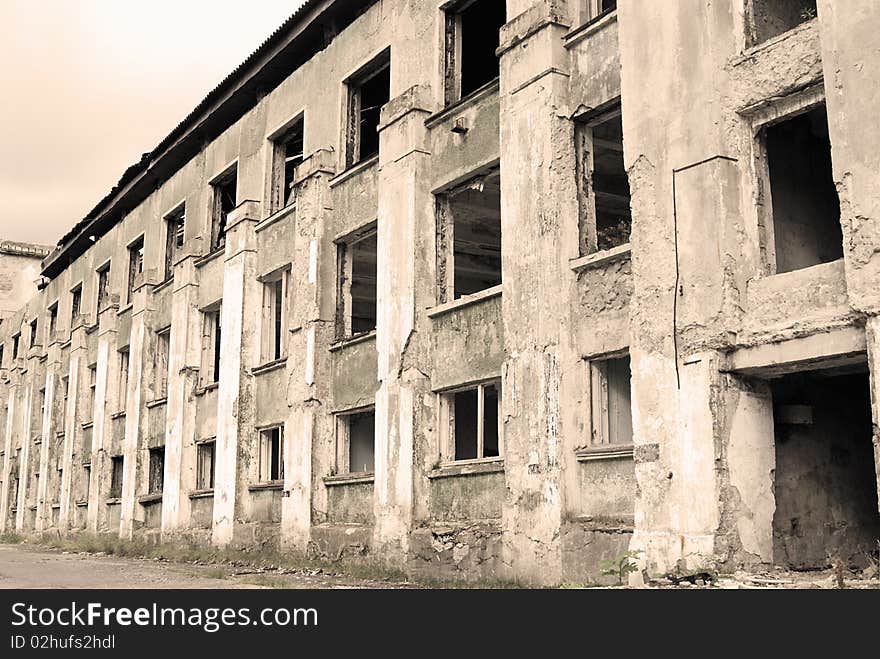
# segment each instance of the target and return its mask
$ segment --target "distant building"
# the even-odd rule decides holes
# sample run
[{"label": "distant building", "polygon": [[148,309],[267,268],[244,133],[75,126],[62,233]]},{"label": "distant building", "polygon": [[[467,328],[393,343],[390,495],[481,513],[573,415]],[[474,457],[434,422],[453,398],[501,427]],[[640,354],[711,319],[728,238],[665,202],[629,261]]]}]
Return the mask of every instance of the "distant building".
[{"label": "distant building", "polygon": [[0,240],[0,320],[9,317],[22,308],[37,292],[37,282],[41,276],[41,261],[52,251],[53,247],[4,240]]}]

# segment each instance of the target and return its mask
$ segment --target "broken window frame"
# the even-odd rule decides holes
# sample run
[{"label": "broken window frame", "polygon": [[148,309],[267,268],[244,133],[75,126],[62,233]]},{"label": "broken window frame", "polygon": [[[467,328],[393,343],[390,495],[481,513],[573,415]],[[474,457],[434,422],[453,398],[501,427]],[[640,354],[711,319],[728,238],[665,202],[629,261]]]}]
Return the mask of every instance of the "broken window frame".
[{"label": "broken window frame", "polygon": [[32,348],[39,345],[39,329],[38,318],[35,318],[29,322],[29,347]]},{"label": "broken window frame", "polygon": [[113,499],[118,499],[122,497],[124,474],[124,456],[120,455],[110,457],[110,485],[108,498]]},{"label": "broken window frame", "polygon": [[215,483],[215,472],[216,438],[211,438],[196,442],[196,491],[213,491]]},{"label": "broken window frame", "polygon": [[82,299],[83,283],[81,282],[71,289],[71,329],[73,329],[77,324],[82,311]]},{"label": "broken window frame", "polygon": [[[359,475],[364,477],[373,475],[375,471],[375,405],[369,405],[336,413],[336,458],[337,474],[346,475]],[[356,417],[368,415],[373,415],[373,468],[366,470],[352,468],[351,447],[351,425]]]},{"label": "broken window frame", "polygon": [[47,309],[47,324],[48,342],[51,343],[54,339],[57,329],[59,303],[56,299]]},{"label": "broken window frame", "polygon": [[[293,185],[296,179],[296,170],[302,163],[304,159],[304,153],[305,119],[304,112],[301,112],[268,137],[271,148],[271,157],[268,216],[295,204],[295,197]],[[299,147],[299,154],[288,155],[288,147],[292,144]]]},{"label": "broken window frame", "polygon": [[[628,351],[621,351],[593,358],[587,361],[588,373],[588,393],[590,428],[590,447],[603,447],[612,446],[618,448],[630,448],[633,444],[631,378],[631,363]],[[629,434],[625,437],[616,437],[611,423],[612,409],[621,402],[612,400],[609,396],[609,367],[615,362],[620,362],[625,360],[630,374],[629,382],[630,392],[626,407],[629,412]]]},{"label": "broken window frame", "polygon": [[462,48],[463,40],[462,36],[463,30],[462,14],[481,0],[453,0],[442,7],[444,14],[443,50],[444,54],[443,69],[444,101],[445,107],[450,107],[498,83],[499,75],[468,92],[462,94],[462,66],[467,64],[463,59]]},{"label": "broken window frame", "polygon": [[128,261],[127,298],[126,302],[130,305],[133,303],[134,293],[137,288],[143,283],[144,265],[145,235],[142,235],[129,244],[127,248],[128,254]]},{"label": "broken window frame", "polygon": [[[364,162],[367,162],[378,156],[378,152],[363,153],[362,142],[364,109],[362,105],[362,92],[365,85],[387,70],[389,74],[389,91],[388,95],[390,101],[390,84],[391,52],[390,48],[386,48],[356,72],[344,81],[346,92],[346,116],[344,142],[345,170]],[[375,110],[381,113],[381,107]]]},{"label": "broken window frame", "polygon": [[96,269],[97,282],[96,303],[96,316],[110,304],[110,276],[111,262],[108,261],[104,264]]},{"label": "broken window frame", "polygon": [[[747,110],[742,113],[750,122],[753,146],[752,153],[755,176],[755,206],[757,210],[757,229],[761,272],[765,277],[777,274],[776,240],[773,216],[773,205],[766,129],[790,120],[826,105],[824,86],[820,83],[752,109]],[[831,156],[832,162],[834,156],[832,148]]]},{"label": "broken window frame", "polygon": [[[443,304],[492,289],[503,284],[503,266],[499,273],[499,283],[481,290],[458,296],[455,287],[456,262],[455,255],[455,228],[454,199],[460,193],[481,186],[488,179],[498,175],[500,184],[500,167],[496,165],[470,178],[464,182],[435,195],[436,239],[437,304]],[[498,255],[499,263],[501,259],[501,246],[499,246]],[[503,246],[503,232],[500,238]]]},{"label": "broken window frame", "polygon": [[[757,14],[756,3],[760,1],[763,2],[768,0],[746,0],[744,4],[744,16],[745,44],[747,48],[752,48],[788,33],[795,29],[801,25],[815,19],[817,16],[814,9],[813,15],[805,16],[804,12],[809,10],[802,10],[798,22],[775,34],[769,35],[765,35],[759,34],[759,27],[757,21]],[[778,2],[778,0],[769,0],[771,2]]]},{"label": "broken window frame", "polygon": [[177,255],[183,247],[185,241],[186,209],[186,204],[183,202],[177,206],[170,212],[165,215],[164,222],[166,235],[165,248],[164,275],[164,282],[173,279],[174,263]]},{"label": "broken window frame", "polygon": [[284,479],[284,440],[285,436],[283,423],[259,428],[259,458],[257,474],[257,483],[271,485],[283,483]]},{"label": "broken window frame", "polygon": [[202,334],[201,381],[202,388],[219,385],[220,367],[220,360],[222,344],[222,303],[218,302],[211,306],[202,309]]},{"label": "broken window frame", "polygon": [[14,360],[18,359],[20,355],[21,333],[17,331],[12,337],[13,344],[12,353],[12,359]]},{"label": "broken window frame", "polygon": [[617,0],[580,0],[575,10],[577,13],[577,24],[582,25],[613,13],[617,11]]},{"label": "broken window frame", "polygon": [[[439,392],[437,396],[441,467],[444,465],[503,460],[505,453],[501,406],[502,402],[502,393],[501,378],[494,378],[478,383],[449,389]],[[456,458],[455,403],[455,394],[477,390],[476,458]],[[493,386],[497,392],[497,426],[498,456],[485,456],[485,390]]]},{"label": "broken window frame", "polygon": [[148,472],[147,476],[148,494],[153,495],[162,493],[164,488],[164,471],[165,449],[164,445],[157,447],[149,448]]},{"label": "broken window frame", "polygon": [[289,307],[290,279],[291,268],[289,264],[282,268],[260,278],[263,291],[263,307],[260,343],[260,364],[266,364],[286,359],[287,355],[287,335]]},{"label": "broken window frame", "polygon": [[[378,221],[374,221],[341,238],[336,240],[337,252],[337,275],[336,338],[340,341],[367,335],[376,331],[378,309],[374,307],[374,321],[371,328],[354,330],[352,286],[354,282],[353,266],[354,260],[352,256],[353,250],[360,244],[373,238],[378,239]],[[374,280],[378,280],[378,270],[374,275]]]},{"label": "broken window frame", "polygon": [[[218,252],[225,249],[228,214],[239,204],[238,175],[238,162],[236,161],[229,166],[220,174],[211,179],[211,206],[209,215],[210,221],[210,254]],[[235,188],[234,194],[229,202],[229,191],[233,183]],[[227,208],[224,209],[224,194],[226,202]]]},{"label": "broken window frame", "polygon": [[127,410],[127,393],[129,381],[130,350],[127,346],[117,351],[118,363],[117,398],[117,404],[120,412]]},{"label": "broken window frame", "polygon": [[96,399],[97,364],[88,365],[88,372],[89,376],[88,385],[89,395],[87,408],[88,414],[85,416],[92,421],[94,420],[94,410]]},{"label": "broken window frame", "polygon": [[[595,128],[623,116],[619,97],[599,109],[574,118],[575,152],[575,174],[578,202],[579,256],[584,256],[613,249],[622,248],[630,244],[630,237],[625,241],[618,244],[600,248],[599,241],[599,228],[597,220],[596,193],[594,189],[594,141],[593,132]],[[630,196],[625,202],[631,206],[631,187]],[[632,218],[630,209],[630,232],[632,228]],[[624,175],[628,178],[628,174],[624,169]]]},{"label": "broken window frame", "polygon": [[166,399],[168,394],[168,384],[169,374],[171,327],[170,326],[156,332],[156,343],[154,355],[153,368],[154,400],[159,400]]}]

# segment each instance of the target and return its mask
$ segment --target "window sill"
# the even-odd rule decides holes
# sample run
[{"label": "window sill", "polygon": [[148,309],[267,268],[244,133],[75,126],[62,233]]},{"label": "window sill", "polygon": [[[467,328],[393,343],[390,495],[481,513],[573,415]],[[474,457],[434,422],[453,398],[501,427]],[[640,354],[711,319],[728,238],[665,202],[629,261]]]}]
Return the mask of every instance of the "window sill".
[{"label": "window sill", "polygon": [[200,268],[206,265],[220,256],[220,255],[225,253],[225,245],[217,248],[205,255],[195,260],[194,265],[195,268]]},{"label": "window sill", "polygon": [[86,430],[93,428],[94,422],[90,421],[81,424],[81,429]]},{"label": "window sill", "polygon": [[78,507],[88,507],[88,500],[79,500],[75,502],[75,506]]},{"label": "window sill", "polygon": [[348,347],[373,340],[376,338],[376,330],[373,330],[340,340],[332,344],[329,348],[330,353],[342,350]]},{"label": "window sill", "polygon": [[120,505],[122,501],[120,497],[110,497],[106,499],[106,505]]},{"label": "window sill", "polygon": [[283,219],[296,210],[296,203],[289,203],[288,205],[275,211],[255,226],[254,231],[258,233],[266,229],[270,226]]},{"label": "window sill", "polygon": [[206,394],[211,391],[213,391],[219,388],[219,382],[215,382],[213,383],[207,384],[199,387],[195,392],[195,396],[201,396]]},{"label": "window sill", "polygon": [[162,502],[163,495],[160,491],[160,493],[156,493],[145,495],[138,497],[138,502],[144,506]]},{"label": "window sill", "polygon": [[172,284],[174,280],[173,275],[158,284],[153,288],[153,293],[156,294],[161,292]]},{"label": "window sill", "polygon": [[445,463],[430,471],[426,476],[431,480],[451,477],[498,473],[504,473],[504,457],[494,457],[492,458],[486,458]]},{"label": "window sill", "polygon": [[576,28],[572,29],[563,39],[564,47],[571,48],[593,34],[602,30],[613,23],[616,23],[618,15],[616,9],[607,10],[590,19],[585,23]]},{"label": "window sill", "polygon": [[95,332],[99,327],[99,323],[93,323],[95,324],[85,326],[85,332],[88,336],[89,335]]},{"label": "window sill", "polygon": [[193,490],[188,494],[188,498],[192,500],[197,499],[208,498],[212,498],[214,495],[214,488],[208,489]]},{"label": "window sill", "polygon": [[501,296],[503,292],[503,284],[448,302],[439,305],[432,308],[428,309],[428,316],[432,318],[472,305],[476,304],[488,299]]},{"label": "window sill", "polygon": [[125,314],[130,312],[131,311],[133,307],[133,303],[129,302],[128,304],[121,308],[116,311],[116,315],[119,316],[125,315]]},{"label": "window sill", "polygon": [[61,503],[52,503],[51,505],[51,509],[56,510],[60,510],[61,505],[59,504]]},{"label": "window sill", "polygon": [[571,259],[569,263],[572,270],[576,272],[581,272],[586,270],[600,267],[612,262],[631,258],[631,243],[625,243],[625,244],[605,250],[599,251],[577,258]]},{"label": "window sill", "polygon": [[126,416],[126,412],[125,410],[121,410],[111,414],[110,416],[111,420],[115,420],[120,418],[124,418]]},{"label": "window sill", "polygon": [[601,460],[633,459],[634,453],[634,445],[630,444],[622,445],[606,445],[589,447],[577,450],[575,454],[578,462],[585,462]]},{"label": "window sill", "polygon": [[379,160],[379,153],[366,159],[352,165],[329,181],[329,187],[333,188],[364,171],[378,164]]},{"label": "window sill", "polygon": [[167,404],[167,396],[161,398],[150,401],[145,404],[146,408],[150,409],[162,406]]},{"label": "window sill", "polygon": [[428,128],[433,128],[458,112],[462,111],[475,104],[487,97],[498,93],[499,89],[499,78],[496,78],[475,90],[466,96],[450,104],[440,111],[432,115],[425,119],[425,126]]},{"label": "window sill", "polygon": [[248,491],[252,492],[261,491],[281,491],[283,488],[283,481],[271,481],[269,482],[252,484],[248,486]]},{"label": "window sill", "polygon": [[350,473],[323,477],[323,481],[326,487],[342,486],[360,484],[372,484],[374,481],[374,472],[362,472],[358,473]]},{"label": "window sill", "polygon": [[593,516],[589,515],[575,516],[569,520],[575,523],[580,524],[588,530],[592,531],[610,533],[633,533],[635,525],[634,520],[634,515],[628,514],[615,515]]},{"label": "window sill", "polygon": [[59,430],[61,431],[56,431],[55,434],[56,439],[59,439],[64,437],[65,435],[65,431],[63,430]]},{"label": "window sill", "polygon": [[287,356],[268,362],[262,364],[251,369],[251,375],[259,375],[267,373],[286,367],[287,361]]}]

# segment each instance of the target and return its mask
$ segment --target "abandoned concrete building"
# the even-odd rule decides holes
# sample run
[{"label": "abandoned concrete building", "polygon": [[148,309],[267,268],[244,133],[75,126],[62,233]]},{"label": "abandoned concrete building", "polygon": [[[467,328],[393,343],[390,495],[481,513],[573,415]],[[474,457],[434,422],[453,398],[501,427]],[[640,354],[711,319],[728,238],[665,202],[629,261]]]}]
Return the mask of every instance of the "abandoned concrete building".
[{"label": "abandoned concrete building", "polygon": [[880,4],[873,0],[309,0],[122,179],[42,263],[41,290],[2,324],[0,528],[27,534],[94,532],[239,547],[273,546],[331,557],[367,557],[418,572],[467,578],[500,577],[544,584],[595,580],[600,562],[632,551],[651,574],[675,568],[823,567],[836,555],[857,566],[877,546],[880,400],[880,173]]}]

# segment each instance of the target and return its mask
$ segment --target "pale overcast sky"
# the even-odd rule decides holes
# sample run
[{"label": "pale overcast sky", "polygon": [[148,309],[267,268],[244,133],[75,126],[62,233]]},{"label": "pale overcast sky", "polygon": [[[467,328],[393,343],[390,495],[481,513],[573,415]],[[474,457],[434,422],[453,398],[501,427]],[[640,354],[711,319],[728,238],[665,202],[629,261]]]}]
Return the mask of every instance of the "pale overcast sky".
[{"label": "pale overcast sky", "polygon": [[0,238],[52,245],[104,197],[129,165],[149,151],[183,119],[213,87],[238,65],[302,4],[302,0],[52,0],[0,0],[0,23],[3,27],[0,55]]}]

